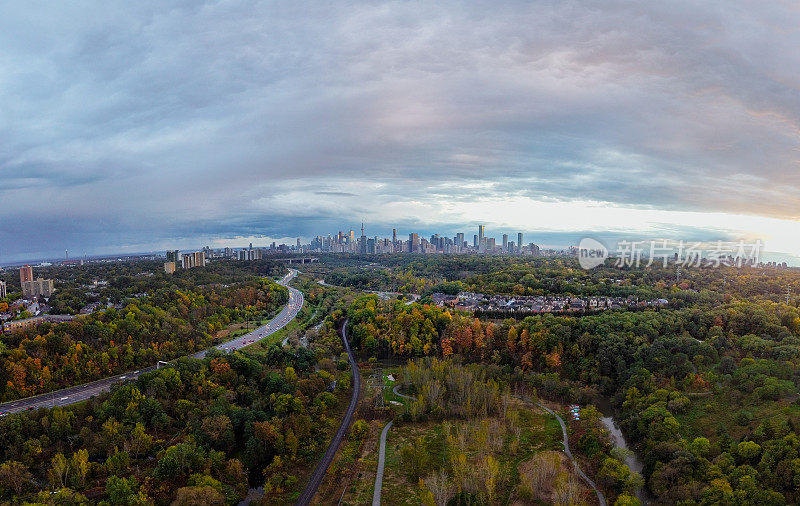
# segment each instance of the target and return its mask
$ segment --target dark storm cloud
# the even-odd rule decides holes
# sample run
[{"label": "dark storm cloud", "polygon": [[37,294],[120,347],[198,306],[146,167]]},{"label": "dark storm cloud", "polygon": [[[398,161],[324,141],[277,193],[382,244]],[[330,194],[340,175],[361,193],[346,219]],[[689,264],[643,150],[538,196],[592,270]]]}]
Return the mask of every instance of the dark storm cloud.
[{"label": "dark storm cloud", "polygon": [[483,217],[458,212],[447,205],[492,197],[500,207],[509,194],[537,201],[593,201],[658,209],[742,213],[789,219],[800,217],[800,173],[797,163],[800,104],[799,8],[788,2],[718,2],[527,2],[457,3],[145,2],[19,3],[0,6],[0,261],[70,249],[94,251],[118,246],[147,248],[216,238],[310,236],[354,227],[363,217],[382,233],[393,225],[429,229],[475,223]]}]

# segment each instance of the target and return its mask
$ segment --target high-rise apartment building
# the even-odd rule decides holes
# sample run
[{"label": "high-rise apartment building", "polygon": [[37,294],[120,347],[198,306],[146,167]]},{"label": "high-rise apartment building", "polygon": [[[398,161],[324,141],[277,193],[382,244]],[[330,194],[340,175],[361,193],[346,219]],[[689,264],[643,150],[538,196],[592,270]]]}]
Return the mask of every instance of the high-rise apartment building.
[{"label": "high-rise apartment building", "polygon": [[54,290],[54,284],[52,279],[46,279],[38,278],[40,279],[26,281],[21,283],[22,287],[23,297],[27,299],[31,299],[35,297],[50,297]]},{"label": "high-rise apartment building", "polygon": [[392,234],[392,244],[397,244],[397,230],[398,229],[394,228]]},{"label": "high-rise apartment building", "polygon": [[479,245],[484,242],[485,236],[485,225],[479,225],[478,228],[478,245]]},{"label": "high-rise apartment building", "polygon": [[22,283],[33,280],[33,276],[32,267],[29,265],[25,265],[20,268],[20,282]]},{"label": "high-rise apartment building", "polygon": [[168,262],[172,262],[174,263],[176,267],[181,265],[180,264],[181,260],[181,255],[179,250],[171,250],[166,252],[166,261]]},{"label": "high-rise apartment building", "polygon": [[193,252],[194,253],[183,254],[182,257],[183,268],[186,269],[197,267],[205,267],[205,255],[203,251]]},{"label": "high-rise apartment building", "polygon": [[175,270],[176,270],[176,266],[175,262],[171,261],[169,261],[164,263],[164,270],[166,274],[174,274]]},{"label": "high-rise apartment building", "polygon": [[517,236],[517,244],[518,252],[520,252],[522,251],[523,243],[523,233],[519,232]]},{"label": "high-rise apartment building", "polygon": [[5,298],[7,295],[7,286],[5,281],[0,281],[0,298]]},{"label": "high-rise apartment building", "polygon": [[502,248],[504,252],[507,252],[508,250],[508,234],[503,234],[502,237]]}]

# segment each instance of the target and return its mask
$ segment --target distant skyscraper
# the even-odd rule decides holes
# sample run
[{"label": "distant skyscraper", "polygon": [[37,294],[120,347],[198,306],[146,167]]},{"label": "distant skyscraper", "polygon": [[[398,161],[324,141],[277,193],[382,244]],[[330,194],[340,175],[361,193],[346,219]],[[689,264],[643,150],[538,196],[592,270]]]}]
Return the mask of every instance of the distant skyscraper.
[{"label": "distant skyscraper", "polygon": [[478,244],[479,244],[483,243],[485,236],[485,225],[479,225],[478,228]]},{"label": "distant skyscraper", "polygon": [[167,274],[174,274],[175,270],[176,270],[176,266],[175,262],[169,261],[164,263],[164,272]]},{"label": "distant skyscraper", "polygon": [[7,286],[5,281],[0,281],[0,298],[5,298],[7,295]]},{"label": "distant skyscraper", "polygon": [[392,243],[395,244],[397,243],[397,230],[395,227],[393,230]]},{"label": "distant skyscraper", "polygon": [[507,252],[508,250],[508,234],[503,234],[502,237],[502,248],[504,252]]},{"label": "distant skyscraper", "polygon": [[520,253],[522,251],[523,241],[523,233],[519,232],[517,238],[517,248]]},{"label": "distant skyscraper", "polygon": [[171,250],[166,252],[166,258],[167,262],[174,262],[177,267],[180,264],[181,260],[180,250]]},{"label": "distant skyscraper", "polygon": [[297,249],[299,250],[301,247],[301,242],[300,238],[297,238],[296,245]]},{"label": "distant skyscraper", "polygon": [[479,238],[477,234],[473,236],[473,240],[474,246],[475,247],[477,248],[479,244]]},{"label": "distant skyscraper", "polygon": [[33,275],[32,268],[30,265],[26,265],[20,268],[20,282],[23,283],[27,281],[33,281]]},{"label": "distant skyscraper", "polygon": [[455,241],[457,246],[460,248],[464,248],[464,233],[458,233],[457,232]]},{"label": "distant skyscraper", "polygon": [[361,227],[360,248],[360,253],[362,254],[366,254],[368,250],[367,247],[367,239],[365,235],[364,228],[364,224],[362,220]]},{"label": "distant skyscraper", "polygon": [[419,243],[420,245],[419,237],[417,233],[410,233],[409,236],[409,252],[418,252],[419,250]]}]

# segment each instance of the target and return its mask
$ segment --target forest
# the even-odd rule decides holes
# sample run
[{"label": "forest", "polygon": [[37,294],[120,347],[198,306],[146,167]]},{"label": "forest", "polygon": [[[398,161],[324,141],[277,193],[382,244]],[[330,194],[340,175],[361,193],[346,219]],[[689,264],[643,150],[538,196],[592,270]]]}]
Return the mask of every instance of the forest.
[{"label": "forest", "polygon": [[[296,282],[310,304],[304,325],[289,335],[291,347],[197,361],[179,360],[174,368],[190,387],[155,389],[173,373],[160,370],[85,404],[0,418],[2,445],[0,484],[5,496],[44,502],[36,491],[46,489],[116,504],[117,485],[128,501],[189,500],[197,494],[232,504],[242,493],[240,480],[265,486],[266,500],[280,501],[297,492],[299,481],[325,447],[325,435],[309,432],[308,423],[330,434],[351,381],[338,330],[347,322],[352,347],[365,370],[398,363],[402,387],[415,400],[402,402],[387,478],[424,504],[448,504],[441,499],[494,504],[513,499],[562,503],[593,500],[590,492],[559,455],[558,427],[533,402],[547,403],[557,410],[574,403],[582,406],[582,417],[567,423],[574,454],[612,504],[637,504],[640,488],[657,504],[790,504],[800,502],[800,300],[792,289],[800,280],[797,269],[687,269],[681,273],[663,268],[579,270],[571,258],[431,257],[404,255],[366,259],[355,255],[313,265]],[[210,272],[184,273],[186,277],[138,276],[135,268],[126,273],[125,309],[108,309],[78,320],[2,338],[2,394],[8,400],[211,346],[235,322],[264,317],[286,301],[286,290],[247,271],[228,281],[224,263]],[[594,314],[539,314],[516,318],[483,317],[431,304],[430,293],[465,290],[504,294],[529,293],[664,297],[670,304],[636,311],[616,309]],[[598,420],[612,414],[643,463],[640,476],[627,467]],[[362,420],[352,427],[337,473],[356,465],[371,425]],[[419,301],[362,292],[378,289],[421,294]],[[230,367],[230,383],[222,382],[222,360]],[[147,442],[150,452],[137,449],[133,434]],[[121,436],[105,436],[117,423]],[[237,479],[225,475],[230,464]]]},{"label": "forest", "polygon": [[[324,365],[315,369],[316,357],[302,348],[291,351],[273,347],[265,351],[224,355],[214,352],[203,360],[181,358],[175,365],[139,377],[87,402],[64,408],[47,409],[0,417],[0,487],[5,499],[26,500],[28,504],[80,504],[89,500],[103,504],[198,504],[219,505],[235,503],[246,495],[249,486],[264,486],[266,503],[284,502],[298,488],[298,472],[308,467],[325,447],[328,432],[337,422],[336,410],[341,393],[349,389],[349,376]],[[329,387],[335,378],[339,380],[333,393]],[[56,490],[57,499],[50,496],[46,489]]]},{"label": "forest", "polygon": [[[668,269],[613,272],[622,283],[596,285],[593,290],[629,289],[668,295],[677,302],[668,307],[635,312],[618,311],[582,316],[535,315],[519,320],[476,319],[471,315],[426,304],[410,304],[363,294],[348,308],[353,346],[366,358],[456,357],[468,363],[496,365],[549,400],[590,404],[610,400],[625,433],[645,460],[643,472],[647,490],[658,502],[769,504],[797,503],[800,480],[800,404],[797,393],[800,385],[800,313],[796,296],[786,301],[786,286],[799,278],[796,270],[762,271],[749,268],[738,270],[703,269],[684,274],[679,284]],[[549,285],[578,275],[564,266],[540,271],[535,266],[508,273],[510,285],[502,285],[491,275],[472,287],[513,289],[529,275]],[[602,270],[582,275],[602,280]],[[514,269],[495,265],[495,272]]]},{"label": "forest", "polygon": [[[0,401],[7,401],[90,381],[203,350],[221,341],[228,327],[233,323],[266,318],[281,308],[288,299],[288,290],[267,278],[258,277],[248,272],[241,272],[233,276],[223,271],[203,273],[200,268],[185,278],[170,279],[159,276],[143,277],[141,284],[128,284],[127,291],[146,289],[139,297],[126,298],[122,309],[110,308],[77,318],[71,322],[56,324],[44,323],[33,329],[4,335],[0,341]],[[110,287],[126,285],[130,279],[125,275],[109,280]],[[227,283],[196,284],[200,281],[210,281],[224,279]]]}]

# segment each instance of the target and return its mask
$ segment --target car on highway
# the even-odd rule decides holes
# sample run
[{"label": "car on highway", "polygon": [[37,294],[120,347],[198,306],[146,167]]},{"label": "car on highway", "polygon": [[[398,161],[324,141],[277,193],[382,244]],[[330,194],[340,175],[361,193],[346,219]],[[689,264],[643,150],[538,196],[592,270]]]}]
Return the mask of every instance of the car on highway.
[{"label": "car on highway", "polygon": [[7,411],[2,411],[4,412],[0,412],[0,417],[3,417],[8,415],[10,413]]}]

